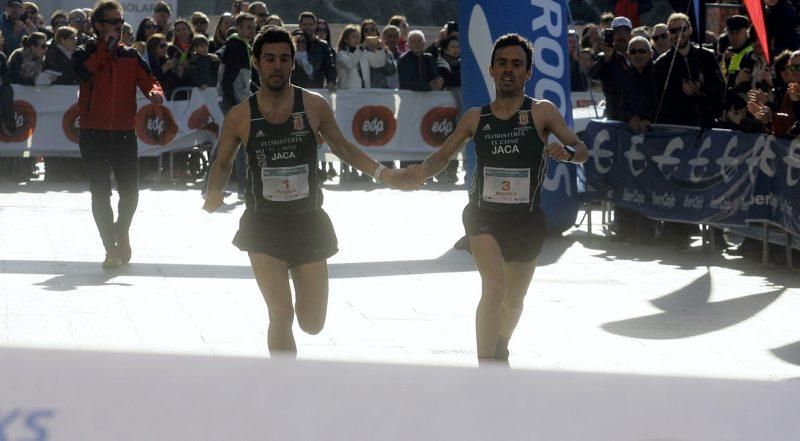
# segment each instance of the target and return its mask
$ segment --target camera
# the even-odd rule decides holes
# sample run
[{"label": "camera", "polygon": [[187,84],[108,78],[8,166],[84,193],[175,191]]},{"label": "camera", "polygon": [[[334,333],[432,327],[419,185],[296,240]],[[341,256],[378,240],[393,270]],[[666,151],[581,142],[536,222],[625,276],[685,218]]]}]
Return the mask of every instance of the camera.
[{"label": "camera", "polygon": [[459,32],[458,23],[453,21],[450,21],[445,24],[445,31],[448,35],[454,32]]},{"label": "camera", "polygon": [[608,45],[609,46],[613,46],[614,44],[614,33],[613,29],[604,29],[603,38],[604,44]]}]

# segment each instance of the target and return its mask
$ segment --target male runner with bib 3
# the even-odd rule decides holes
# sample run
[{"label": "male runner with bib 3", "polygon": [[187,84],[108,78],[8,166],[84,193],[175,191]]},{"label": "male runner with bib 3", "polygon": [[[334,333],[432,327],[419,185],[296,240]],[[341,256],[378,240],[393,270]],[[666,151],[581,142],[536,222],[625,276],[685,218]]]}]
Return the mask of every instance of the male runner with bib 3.
[{"label": "male runner with bib 3", "polygon": [[[233,243],[249,255],[255,278],[267,304],[269,313],[268,346],[270,351],[286,351],[295,355],[296,347],[292,331],[295,309],[299,325],[306,333],[317,334],[323,327],[326,317],[328,290],[327,259],[338,251],[337,240],[330,219],[322,208],[323,196],[316,171],[318,132],[328,143],[332,152],[344,161],[394,187],[409,188],[413,186],[404,171],[391,170],[373,160],[345,139],[335,121],[331,107],[321,96],[292,85],[289,80],[294,66],[295,48],[289,32],[282,28],[270,26],[256,37],[253,46],[253,63],[260,75],[261,89],[248,100],[236,106],[226,115],[218,147],[218,156],[211,169],[204,209],[212,213],[223,204],[223,191],[229,178],[236,152],[241,144],[245,148],[247,169],[246,209],[240,221],[240,226]],[[289,282],[290,270],[296,297],[294,308]]]},{"label": "male runner with bib 3", "polygon": [[[531,77],[533,48],[528,40],[516,34],[506,34],[494,43],[489,71],[495,83],[496,99],[487,106],[469,109],[440,149],[421,164],[409,167],[408,175],[419,185],[445,168],[449,160],[471,137],[476,145],[477,165],[469,195],[469,202],[462,215],[469,246],[482,280],[482,292],[476,315],[477,351],[479,362],[489,359],[507,362],[509,353],[507,345],[518,322],[523,308],[523,300],[532,278],[545,235],[545,219],[540,207],[541,185],[546,173],[547,156],[559,161],[585,162],[589,155],[585,146],[569,128],[556,107],[550,101],[534,99],[524,94],[525,82]],[[551,133],[561,142],[546,145]]]}]

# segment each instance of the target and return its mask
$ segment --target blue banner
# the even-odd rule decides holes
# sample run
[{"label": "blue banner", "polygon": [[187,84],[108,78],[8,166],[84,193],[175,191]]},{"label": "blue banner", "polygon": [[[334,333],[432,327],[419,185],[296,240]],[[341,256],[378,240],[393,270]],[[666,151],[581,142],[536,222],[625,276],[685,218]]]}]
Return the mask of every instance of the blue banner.
[{"label": "blue banner", "polygon": [[703,131],[691,128],[666,128],[658,126],[646,134],[633,134],[626,124],[618,122],[592,121],[587,128],[584,139],[592,155],[585,165],[586,189],[590,198],[606,200],[654,219],[725,226],[743,226],[750,222],[768,222],[796,235],[800,234],[800,140],[788,141],[764,134],[753,134],[717,129]]},{"label": "blue banner", "polygon": [[[532,78],[526,85],[526,94],[541,99],[548,99],[558,107],[570,126],[572,125],[569,67],[567,51],[567,28],[569,17],[566,0],[459,0],[459,16],[460,28],[463,108],[480,107],[492,101],[495,96],[495,84],[488,71],[494,40],[507,33],[517,33],[529,39],[534,45],[534,66]],[[575,220],[578,209],[575,166],[549,160],[547,177],[543,186],[542,207],[545,213],[549,232],[560,233],[571,227]],[[468,188],[471,183],[476,164],[474,145],[471,141],[464,151]]]}]

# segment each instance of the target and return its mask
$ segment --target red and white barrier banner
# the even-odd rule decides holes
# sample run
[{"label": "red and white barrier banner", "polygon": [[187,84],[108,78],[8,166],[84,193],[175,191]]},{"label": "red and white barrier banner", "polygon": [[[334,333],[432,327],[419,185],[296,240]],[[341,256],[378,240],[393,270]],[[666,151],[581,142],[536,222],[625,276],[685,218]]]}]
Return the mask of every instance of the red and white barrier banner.
[{"label": "red and white barrier banner", "polygon": [[378,160],[405,159],[423,159],[439,147],[454,130],[458,115],[455,99],[451,92],[419,92],[370,89],[340,91],[335,94],[335,111],[336,119],[346,138],[363,149]]},{"label": "red and white barrier banner", "polygon": [[[55,86],[35,87],[14,85],[14,108],[17,130],[13,137],[0,135],[0,156],[34,156],[38,155],[72,157],[80,156],[78,145],[78,133],[80,125],[78,107],[78,88],[74,86]],[[216,141],[219,128],[209,109],[218,108],[216,101],[206,102],[208,94],[192,94],[191,100],[167,102],[163,105],[153,105],[140,94],[136,119],[136,131],[139,142],[140,156],[155,156],[161,153]]]},{"label": "red and white barrier banner", "polygon": [[[405,159],[423,159],[442,144],[453,130],[457,121],[456,101],[450,92],[418,92],[372,89],[331,93],[326,90],[320,92],[333,106],[336,118],[346,138],[380,160]],[[35,87],[15,85],[14,109],[18,130],[13,137],[0,136],[0,156],[51,156],[80,157],[78,146],[79,119],[77,102],[78,90],[77,86],[55,86]],[[184,149],[203,144],[214,144],[221,129],[223,115],[218,104],[218,97],[216,88],[193,89],[189,100],[166,102],[162,105],[154,105],[139,94],[136,118],[136,131],[141,156],[155,156],[166,152]],[[326,148],[320,154],[330,153]]]}]

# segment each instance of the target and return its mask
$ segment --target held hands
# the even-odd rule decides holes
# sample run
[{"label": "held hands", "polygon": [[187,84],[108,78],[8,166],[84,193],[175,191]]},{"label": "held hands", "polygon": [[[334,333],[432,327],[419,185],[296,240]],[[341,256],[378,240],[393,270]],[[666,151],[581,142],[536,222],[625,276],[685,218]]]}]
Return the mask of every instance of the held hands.
[{"label": "held hands", "polygon": [[392,187],[402,190],[416,190],[420,186],[410,177],[407,169],[389,169],[387,168],[382,171],[380,175],[380,181],[384,182]]}]

